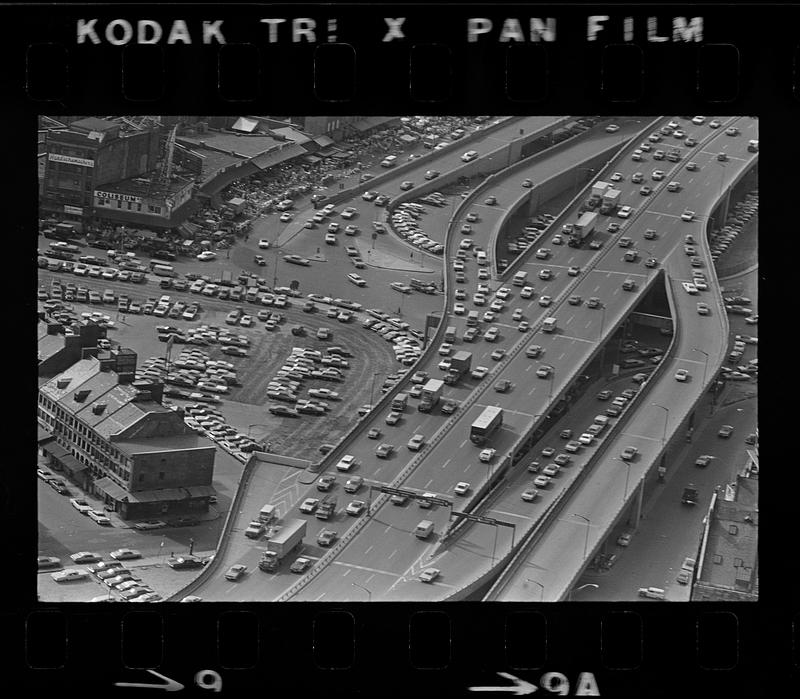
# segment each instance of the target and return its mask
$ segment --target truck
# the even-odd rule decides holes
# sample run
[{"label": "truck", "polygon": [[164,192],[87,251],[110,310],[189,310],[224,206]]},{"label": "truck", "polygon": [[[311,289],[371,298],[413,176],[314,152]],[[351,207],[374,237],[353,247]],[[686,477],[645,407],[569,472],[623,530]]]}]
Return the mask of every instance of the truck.
[{"label": "truck", "polygon": [[258,519],[266,525],[268,525],[272,520],[276,518],[276,509],[274,505],[269,504],[265,504],[261,509],[259,513]]},{"label": "truck", "polygon": [[315,518],[322,520],[329,520],[335,513],[336,506],[337,502],[336,498],[326,497],[318,506],[315,512]]},{"label": "truck", "polygon": [[303,538],[306,532],[306,519],[292,519],[287,521],[279,531],[267,541],[267,548],[258,564],[260,570],[267,572],[275,572],[280,565],[281,561],[302,544]]},{"label": "truck", "polygon": [[600,207],[600,213],[605,215],[608,214],[613,214],[616,210],[620,201],[621,191],[617,189],[609,188],[602,197],[602,201]]},{"label": "truck", "polygon": [[467,351],[457,351],[451,358],[450,368],[443,381],[449,385],[454,385],[466,374],[471,370],[472,353]]},{"label": "truck", "polygon": [[550,333],[555,331],[557,324],[557,319],[554,317],[549,317],[544,319],[542,326],[542,331]]},{"label": "truck", "polygon": [[585,203],[586,207],[592,209],[596,208],[601,204],[603,196],[607,190],[611,187],[611,184],[603,181],[597,181],[592,187],[591,194]]},{"label": "truck", "polygon": [[698,496],[698,492],[693,484],[689,484],[684,488],[680,503],[685,504],[693,505],[697,504]]},{"label": "truck", "polygon": [[419,412],[430,412],[439,401],[441,397],[444,381],[437,379],[430,379],[423,387],[418,408]]},{"label": "truck", "polygon": [[232,287],[236,285],[234,280],[232,271],[228,270],[223,270],[221,273],[220,279],[216,282],[220,285],[228,287]]},{"label": "truck", "polygon": [[574,226],[569,238],[568,246],[578,248],[586,238],[593,232],[598,214],[595,212],[587,212],[582,214]]},{"label": "truck", "polygon": [[434,527],[434,523],[429,520],[421,520],[415,529],[415,536],[420,539],[427,539],[433,531]]},{"label": "truck", "polygon": [[392,399],[391,406],[392,411],[403,412],[407,406],[408,398],[408,394],[400,392]]},{"label": "truck", "polygon": [[470,439],[472,443],[479,446],[483,445],[502,424],[503,420],[503,409],[497,406],[487,406],[471,426],[470,431]]},{"label": "truck", "polygon": [[265,530],[265,524],[260,520],[252,520],[249,524],[245,531],[245,536],[249,538],[255,539],[259,539]]}]

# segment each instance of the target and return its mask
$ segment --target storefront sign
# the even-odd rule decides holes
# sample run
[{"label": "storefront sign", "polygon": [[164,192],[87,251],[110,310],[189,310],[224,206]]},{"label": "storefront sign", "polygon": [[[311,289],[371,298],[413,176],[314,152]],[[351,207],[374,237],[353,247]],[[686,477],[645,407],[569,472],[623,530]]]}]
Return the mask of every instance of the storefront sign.
[{"label": "storefront sign", "polygon": [[50,161],[76,165],[87,167],[94,167],[94,161],[86,159],[53,153],[49,153],[48,158]]},{"label": "storefront sign", "polygon": [[78,215],[83,216],[83,207],[78,207],[66,205],[64,207],[64,212],[68,214]]},{"label": "storefront sign", "polygon": [[94,196],[99,198],[119,201],[141,203],[142,201],[141,197],[116,193],[95,190]]}]

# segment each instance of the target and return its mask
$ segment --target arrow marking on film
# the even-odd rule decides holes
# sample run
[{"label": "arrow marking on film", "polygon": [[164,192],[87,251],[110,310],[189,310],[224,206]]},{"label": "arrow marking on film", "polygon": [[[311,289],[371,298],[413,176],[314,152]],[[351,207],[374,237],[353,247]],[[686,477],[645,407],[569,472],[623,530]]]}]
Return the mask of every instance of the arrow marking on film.
[{"label": "arrow marking on film", "polygon": [[114,686],[123,687],[149,688],[158,689],[162,689],[168,691],[178,691],[184,689],[183,685],[171,679],[152,670],[146,670],[148,672],[164,681],[164,683],[155,684],[139,683],[134,683],[116,682]]},{"label": "arrow marking on film", "polygon": [[502,672],[496,673],[502,677],[511,680],[515,686],[485,686],[469,687],[469,691],[475,691],[512,692],[518,696],[529,694],[537,691],[537,687],[508,673]]}]

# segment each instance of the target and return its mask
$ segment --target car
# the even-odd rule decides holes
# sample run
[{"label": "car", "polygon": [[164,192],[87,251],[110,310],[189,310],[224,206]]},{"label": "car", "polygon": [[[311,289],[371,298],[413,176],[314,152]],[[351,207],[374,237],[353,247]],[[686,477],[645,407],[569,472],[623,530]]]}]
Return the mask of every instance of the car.
[{"label": "car", "polygon": [[467,482],[458,482],[454,488],[454,492],[456,495],[465,496],[469,492],[471,485]]},{"label": "car", "polygon": [[386,443],[381,443],[376,449],[375,453],[378,458],[387,458],[391,455],[394,450],[394,445]]},{"label": "car", "polygon": [[618,546],[625,547],[629,546],[632,538],[632,533],[623,533],[617,538],[616,543]]},{"label": "car", "polygon": [[358,500],[354,500],[347,505],[345,509],[346,514],[350,516],[359,516],[365,511],[366,507],[366,502]]},{"label": "car", "polygon": [[570,440],[565,446],[565,450],[571,453],[575,453],[579,450],[582,445],[581,441]]},{"label": "car", "polygon": [[38,556],[37,559],[37,569],[41,570],[58,566],[60,566],[61,562],[59,558],[52,556]]},{"label": "car", "polygon": [[330,547],[334,543],[338,536],[336,531],[325,529],[320,532],[317,536],[317,542],[319,546],[326,547]]},{"label": "car", "polygon": [[675,379],[680,382],[686,382],[689,377],[689,373],[687,369],[681,369],[677,370],[674,375]]},{"label": "car", "polygon": [[137,550],[126,548],[120,548],[110,553],[111,558],[115,560],[130,560],[142,558],[142,554]]},{"label": "car", "polygon": [[536,498],[538,494],[538,490],[535,488],[529,488],[525,490],[521,495],[521,499],[526,502],[533,502]]},{"label": "car", "polygon": [[651,173],[651,179],[655,181],[660,181],[664,179],[666,173],[662,170],[659,169],[655,170]]},{"label": "car", "polygon": [[581,434],[578,438],[578,442],[583,445],[588,446],[592,444],[594,440],[595,435],[589,432],[586,432]]},{"label": "car", "polygon": [[229,568],[225,574],[225,579],[232,581],[237,581],[245,574],[247,570],[247,566],[240,564],[234,564]]},{"label": "car", "polygon": [[83,551],[71,555],[70,558],[74,563],[93,563],[101,560],[102,556],[100,554],[89,552]]},{"label": "car", "polygon": [[490,195],[484,200],[484,204],[489,205],[496,205],[497,201],[496,196],[492,195]]},{"label": "car", "polygon": [[546,281],[552,279],[553,275],[552,270],[546,268],[539,271],[538,276],[541,279]]},{"label": "car", "polygon": [[597,399],[603,401],[609,400],[614,393],[610,390],[606,389],[599,392],[596,396]]},{"label": "car", "polygon": [[378,439],[381,435],[381,431],[377,428],[372,428],[368,431],[367,435],[369,439]]},{"label": "car", "polygon": [[488,463],[493,459],[496,453],[496,449],[492,448],[486,448],[481,451],[479,455],[479,459],[481,462]]},{"label": "car", "polygon": [[77,510],[82,514],[87,514],[93,509],[84,499],[72,498],[69,503]]},{"label": "car", "polygon": [[512,385],[510,381],[506,379],[499,380],[494,386],[494,390],[497,392],[504,393],[508,392]]},{"label": "car", "polygon": [[695,215],[696,215],[694,211],[687,209],[681,214],[681,219],[688,222],[693,220]]},{"label": "car", "polygon": [[614,182],[618,182],[624,180],[624,176],[623,174],[618,172],[615,172],[611,175],[610,180]]},{"label": "car", "polygon": [[316,510],[320,502],[319,498],[306,498],[299,507],[300,511],[306,514],[313,514]]},{"label": "car", "polygon": [[560,437],[563,439],[569,439],[571,438],[573,433],[572,429],[566,428],[568,429],[563,429],[560,433]]},{"label": "car", "polygon": [[427,170],[424,175],[425,180],[430,180],[434,179],[440,175],[440,172],[436,170]]},{"label": "car", "polygon": [[733,432],[733,426],[729,425],[722,425],[718,432],[718,436],[722,438],[729,438]]},{"label": "car", "polygon": [[631,182],[635,184],[639,184],[643,182],[644,177],[643,173],[639,172],[635,172],[632,176],[631,178]]},{"label": "car", "polygon": [[709,305],[703,302],[697,302],[697,310],[698,314],[703,315],[710,315],[710,310]]},{"label": "car", "polygon": [[[258,244],[258,248],[261,249],[266,249],[270,248],[271,244],[267,239],[259,239]],[[283,216],[289,215],[289,220],[291,220],[291,218],[291,214],[283,214]]]},{"label": "car", "polygon": [[538,367],[536,373],[537,377],[542,378],[549,378],[553,370],[551,366],[545,365]]},{"label": "car", "polygon": [[209,261],[215,259],[217,256],[215,252],[209,251],[204,251],[196,255],[196,259],[200,261]]},{"label": "car", "polygon": [[471,372],[471,377],[478,380],[481,380],[487,376],[490,370],[486,367],[480,366],[476,366]]},{"label": "car", "polygon": [[537,345],[531,345],[526,348],[526,357],[531,358],[538,358],[541,354],[543,350],[541,346]]},{"label": "car", "polygon": [[490,356],[492,360],[498,361],[502,360],[506,355],[506,350],[501,348],[493,351]]},{"label": "car", "polygon": [[316,488],[318,491],[325,492],[329,491],[333,486],[336,481],[336,476],[332,474],[323,474],[317,481]]},{"label": "car", "polygon": [[618,131],[620,127],[618,125],[614,124],[609,124],[611,125],[606,126],[605,131],[609,133],[614,133]]},{"label": "car", "polygon": [[425,437],[421,434],[415,434],[407,441],[407,448],[412,451],[419,451],[423,446],[425,442]]},{"label": "car", "polygon": [[309,568],[310,568],[313,562],[310,558],[304,557],[299,557],[294,561],[290,567],[290,572],[298,574],[302,574]]},{"label": "car", "polygon": [[548,259],[551,253],[550,249],[544,248],[539,248],[535,255],[537,259]]},{"label": "car", "polygon": [[88,577],[88,572],[81,569],[64,569],[64,570],[51,574],[52,579],[57,582],[67,582],[84,579]]},{"label": "car", "polygon": [[[737,136],[740,132],[738,128],[734,126],[725,129],[726,135],[733,136]],[[715,120],[709,124],[710,127],[715,128],[719,127],[721,124]]]},{"label": "car", "polygon": [[628,446],[621,452],[620,458],[625,461],[633,461],[638,453],[638,448],[633,446]]},{"label": "car", "polygon": [[549,477],[555,477],[559,473],[560,469],[559,465],[554,463],[548,465],[542,470],[542,474]]},{"label": "car", "polygon": [[418,579],[422,582],[431,584],[440,576],[441,572],[439,569],[430,567],[423,570],[419,575]]},{"label": "car", "polygon": [[539,475],[534,479],[533,483],[536,488],[544,488],[548,487],[551,481],[550,477],[543,475]]},{"label": "car", "polygon": [[395,425],[399,421],[401,417],[401,413],[396,411],[391,411],[385,420],[386,424],[391,426]]}]

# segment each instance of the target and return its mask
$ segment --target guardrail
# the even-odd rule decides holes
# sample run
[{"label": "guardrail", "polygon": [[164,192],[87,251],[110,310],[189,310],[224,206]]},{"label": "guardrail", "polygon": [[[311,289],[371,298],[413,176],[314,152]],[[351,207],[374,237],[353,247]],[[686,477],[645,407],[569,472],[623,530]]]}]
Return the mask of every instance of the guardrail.
[{"label": "guardrail", "polygon": [[208,562],[199,574],[181,590],[168,597],[166,601],[177,601],[181,598],[192,593],[196,590],[218,571],[219,563],[224,557],[230,544],[230,535],[235,521],[239,515],[241,503],[248,489],[249,482],[254,472],[257,459],[252,455],[245,464],[240,477],[236,492],[232,500],[222,529],[220,533],[218,546],[212,560]]}]

